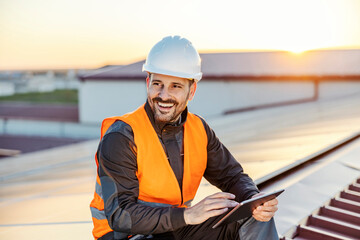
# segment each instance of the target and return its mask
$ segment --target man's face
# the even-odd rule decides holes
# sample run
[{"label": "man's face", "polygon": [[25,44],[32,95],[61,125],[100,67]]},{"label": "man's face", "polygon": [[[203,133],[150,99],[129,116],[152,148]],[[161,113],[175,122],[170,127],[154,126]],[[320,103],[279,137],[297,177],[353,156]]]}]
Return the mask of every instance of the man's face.
[{"label": "man's face", "polygon": [[162,123],[175,122],[179,117],[182,112],[187,106],[187,102],[193,98],[196,88],[196,83],[190,84],[188,79],[158,74],[153,74],[147,81],[147,87],[148,101],[154,113],[155,120]]}]

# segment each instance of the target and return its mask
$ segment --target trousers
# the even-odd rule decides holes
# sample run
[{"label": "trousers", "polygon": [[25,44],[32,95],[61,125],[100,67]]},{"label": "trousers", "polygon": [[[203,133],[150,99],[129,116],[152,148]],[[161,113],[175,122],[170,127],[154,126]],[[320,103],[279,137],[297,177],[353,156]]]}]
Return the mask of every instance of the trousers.
[{"label": "trousers", "polygon": [[226,225],[220,226],[214,229],[212,227],[215,223],[223,217],[222,215],[215,217],[211,218],[201,224],[195,225],[189,225],[179,229],[173,232],[169,233],[154,235],[152,239],[157,240],[166,240],[170,239],[179,240],[202,240],[200,239],[209,240],[277,240],[279,239],[274,220],[273,218],[267,222],[261,222],[256,220],[252,217],[234,222]]}]

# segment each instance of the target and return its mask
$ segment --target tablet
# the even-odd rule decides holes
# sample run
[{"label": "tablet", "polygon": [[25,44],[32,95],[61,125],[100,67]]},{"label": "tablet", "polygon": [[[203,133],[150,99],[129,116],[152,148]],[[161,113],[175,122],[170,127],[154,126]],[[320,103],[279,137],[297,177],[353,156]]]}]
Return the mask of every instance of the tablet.
[{"label": "tablet", "polygon": [[275,198],[279,195],[285,190],[283,189],[277,191],[259,196],[246,200],[240,203],[215,224],[212,228],[215,228],[223,224],[230,223],[244,218],[251,217],[254,209],[259,206],[266,202]]}]

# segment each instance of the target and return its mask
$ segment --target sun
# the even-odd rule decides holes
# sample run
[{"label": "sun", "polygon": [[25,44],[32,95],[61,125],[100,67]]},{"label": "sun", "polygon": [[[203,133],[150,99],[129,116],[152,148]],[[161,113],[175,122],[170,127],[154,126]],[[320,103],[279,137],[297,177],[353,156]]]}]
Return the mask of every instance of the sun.
[{"label": "sun", "polygon": [[291,52],[291,53],[299,55],[300,54],[304,53],[304,52],[309,50],[310,49],[298,48],[295,48],[291,49],[286,50],[290,52]]},{"label": "sun", "polygon": [[300,44],[295,44],[297,45],[293,44],[295,45],[290,46],[292,45],[285,46],[281,48],[282,50],[293,53],[294,54],[298,55],[310,50],[316,49],[316,47],[302,45]]}]

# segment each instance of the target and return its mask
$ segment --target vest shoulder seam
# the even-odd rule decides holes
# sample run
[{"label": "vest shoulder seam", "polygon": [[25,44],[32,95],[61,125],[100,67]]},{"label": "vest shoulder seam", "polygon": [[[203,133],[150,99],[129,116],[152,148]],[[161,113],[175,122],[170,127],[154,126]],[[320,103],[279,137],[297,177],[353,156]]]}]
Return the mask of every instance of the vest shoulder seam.
[{"label": "vest shoulder seam", "polygon": [[119,120],[117,120],[110,126],[106,132],[103,137],[104,137],[109,134],[112,134],[117,133],[122,135],[134,141],[134,135],[132,127],[128,124],[123,121]]}]

